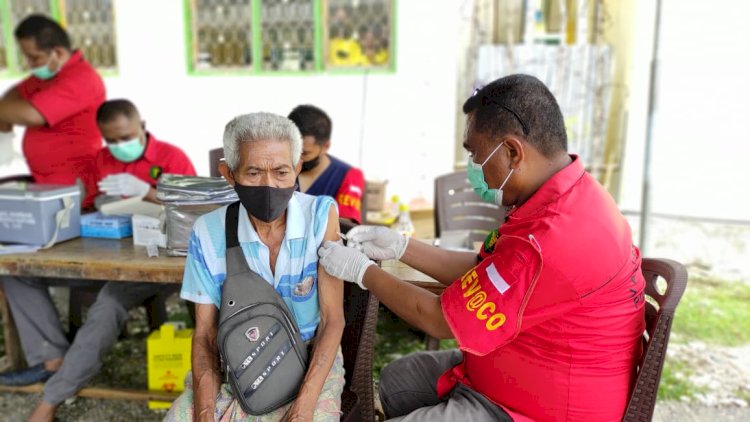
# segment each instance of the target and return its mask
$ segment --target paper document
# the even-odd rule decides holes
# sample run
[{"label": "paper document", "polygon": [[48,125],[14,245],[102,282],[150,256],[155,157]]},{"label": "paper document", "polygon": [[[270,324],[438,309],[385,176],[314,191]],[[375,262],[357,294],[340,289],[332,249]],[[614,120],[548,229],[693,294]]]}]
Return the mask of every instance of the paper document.
[{"label": "paper document", "polygon": [[101,206],[100,212],[105,215],[132,215],[134,214],[150,216],[158,219],[162,211],[162,206],[149,202],[143,200],[139,197],[132,197],[130,198],[124,199],[106,203]]}]

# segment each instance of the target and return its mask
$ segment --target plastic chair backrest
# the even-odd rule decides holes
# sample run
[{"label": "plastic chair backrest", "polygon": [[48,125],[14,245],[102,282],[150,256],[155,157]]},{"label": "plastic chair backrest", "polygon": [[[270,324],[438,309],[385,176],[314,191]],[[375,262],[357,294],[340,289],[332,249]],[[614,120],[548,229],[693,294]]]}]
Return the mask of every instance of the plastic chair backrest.
[{"label": "plastic chair backrest", "polygon": [[[353,283],[344,283],[344,302],[345,326],[341,345],[344,359],[345,375],[345,393],[342,397],[342,421],[370,421],[375,420],[373,379],[372,374],[375,337],[379,304],[378,299],[367,290],[363,290]],[[355,226],[346,220],[340,220],[341,231],[345,233]]]},{"label": "plastic chair backrest", "polygon": [[209,171],[210,171],[209,175],[212,177],[222,177],[218,169],[219,164],[224,157],[224,153],[223,148],[217,148],[209,150]]},{"label": "plastic chair backrest", "polygon": [[434,187],[435,235],[438,239],[443,231],[452,230],[470,230],[470,242],[484,241],[489,232],[499,227],[503,220],[505,211],[497,205],[485,202],[474,192],[468,180],[466,171],[459,171],[436,177]]},{"label": "plastic chair backrest", "polygon": [[[687,271],[683,265],[673,260],[663,259],[644,258],[642,262],[642,270],[646,283],[646,295],[658,304],[658,308],[648,301],[646,303],[646,333],[644,333],[644,350],[638,365],[636,381],[632,387],[628,405],[623,420],[628,422],[635,421],[651,421],[653,414],[660,380],[667,349],[668,341],[675,310],[683,294],[687,284]],[[666,284],[666,289],[662,288],[659,284],[661,278]]]}]

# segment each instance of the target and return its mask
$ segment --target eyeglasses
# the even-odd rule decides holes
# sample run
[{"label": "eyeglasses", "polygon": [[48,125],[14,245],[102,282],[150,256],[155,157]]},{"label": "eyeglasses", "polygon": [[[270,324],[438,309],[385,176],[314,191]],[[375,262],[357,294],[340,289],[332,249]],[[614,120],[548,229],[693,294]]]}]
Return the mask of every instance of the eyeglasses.
[{"label": "eyeglasses", "polygon": [[[522,127],[522,129],[524,136],[528,136],[529,132],[528,126],[526,124],[521,118],[517,112],[516,112],[506,104],[498,102],[490,98],[489,99],[486,95],[481,97],[481,105],[484,106],[491,103],[504,109],[514,115]],[[482,88],[476,88],[472,96],[477,95]]]}]

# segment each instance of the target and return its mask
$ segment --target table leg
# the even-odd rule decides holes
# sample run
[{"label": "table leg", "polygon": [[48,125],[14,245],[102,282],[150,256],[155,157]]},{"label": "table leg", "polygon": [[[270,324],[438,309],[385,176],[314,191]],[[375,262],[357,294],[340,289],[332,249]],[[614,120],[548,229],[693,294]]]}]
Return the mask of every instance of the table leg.
[{"label": "table leg", "polygon": [[0,362],[0,371],[13,370],[20,370],[25,364],[18,336],[6,298],[0,286],[0,318],[2,318],[4,339],[5,355]]}]

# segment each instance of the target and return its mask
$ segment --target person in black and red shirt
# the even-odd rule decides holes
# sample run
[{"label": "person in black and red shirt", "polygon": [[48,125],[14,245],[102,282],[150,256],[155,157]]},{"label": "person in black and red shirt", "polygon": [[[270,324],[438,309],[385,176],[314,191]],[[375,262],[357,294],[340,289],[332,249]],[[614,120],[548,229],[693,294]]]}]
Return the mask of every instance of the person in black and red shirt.
[{"label": "person in black and red shirt", "polygon": [[288,116],[298,127],[303,137],[302,170],[298,178],[300,191],[312,195],[325,195],[333,197],[338,204],[339,218],[346,219],[358,225],[361,221],[361,200],[364,193],[364,177],[361,170],[346,163],[331,155],[327,152],[331,145],[330,140],[332,129],[332,123],[329,117],[323,110],[311,105],[299,105]]}]

